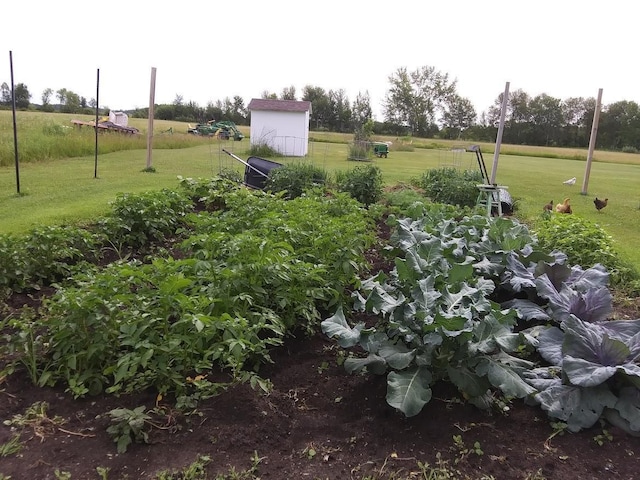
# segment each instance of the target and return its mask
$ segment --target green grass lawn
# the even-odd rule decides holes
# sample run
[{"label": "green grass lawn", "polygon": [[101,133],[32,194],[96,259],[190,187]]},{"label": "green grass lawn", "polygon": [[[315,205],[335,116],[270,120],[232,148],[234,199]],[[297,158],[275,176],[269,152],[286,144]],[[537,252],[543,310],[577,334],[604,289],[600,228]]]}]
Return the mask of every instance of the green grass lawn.
[{"label": "green grass lawn", "polygon": [[[177,177],[208,177],[228,168],[243,172],[245,166],[220,150],[227,148],[244,160],[248,159],[249,138],[239,142],[195,138],[178,132],[170,142],[158,135],[154,137],[154,148],[152,160],[156,173],[145,173],[146,151],[142,148],[105,153],[98,156],[98,176],[94,179],[94,155],[20,164],[21,195],[17,195],[14,165],[0,167],[0,233],[23,232],[37,225],[89,221],[107,211],[111,200],[120,192],[135,192],[177,186]],[[601,226],[613,237],[618,251],[631,263],[640,267],[640,155],[596,151],[592,166],[586,195],[581,194],[586,165],[586,151],[582,150],[503,145],[499,160],[496,179],[499,184],[506,185],[517,206],[516,217],[533,225],[540,217],[543,205],[552,199],[557,204],[567,197],[571,198],[573,212]],[[450,147],[470,144],[443,140],[413,139],[411,148],[396,150],[400,139],[381,137],[392,142],[389,158],[373,159],[374,164],[380,167],[385,184],[406,183],[429,169],[454,165],[461,169],[478,169],[475,155],[469,152],[453,153]],[[332,172],[354,168],[362,163],[347,160],[351,135],[311,132],[310,136],[319,140],[310,142],[308,157],[304,160],[292,158],[275,159],[282,163],[306,161]],[[173,128],[174,132],[186,131],[186,124],[178,122],[164,122],[156,125],[160,129]],[[492,145],[482,145],[487,168],[491,173],[493,156]],[[593,204],[594,196],[609,198],[609,205],[598,213]],[[578,178],[574,186],[563,185],[563,181],[572,177]],[[135,126],[144,130],[146,119],[135,119]],[[61,120],[52,113],[46,121]],[[37,112],[33,112],[33,118],[39,118]]]}]

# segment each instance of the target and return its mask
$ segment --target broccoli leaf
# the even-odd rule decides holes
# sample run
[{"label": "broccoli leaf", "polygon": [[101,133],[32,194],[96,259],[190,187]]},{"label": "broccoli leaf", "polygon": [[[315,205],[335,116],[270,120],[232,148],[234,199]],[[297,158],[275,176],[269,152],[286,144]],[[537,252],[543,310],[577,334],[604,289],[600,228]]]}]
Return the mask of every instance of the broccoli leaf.
[{"label": "broccoli leaf", "polygon": [[430,401],[432,396],[432,392],[429,386],[432,380],[432,376],[429,370],[424,367],[419,367],[397,372],[393,371],[388,374],[387,379],[387,391],[386,400],[389,405],[399,410],[408,417],[414,416],[418,414],[426,403]]}]

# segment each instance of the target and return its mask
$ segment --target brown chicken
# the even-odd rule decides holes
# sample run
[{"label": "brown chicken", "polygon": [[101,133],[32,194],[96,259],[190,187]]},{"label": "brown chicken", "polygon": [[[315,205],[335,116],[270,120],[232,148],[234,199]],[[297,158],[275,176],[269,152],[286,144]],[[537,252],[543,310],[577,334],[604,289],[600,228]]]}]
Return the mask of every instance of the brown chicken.
[{"label": "brown chicken", "polygon": [[561,213],[571,214],[572,212],[570,204],[570,200],[569,198],[565,198],[563,202],[556,205],[556,212]]},{"label": "brown chicken", "polygon": [[608,205],[608,198],[603,199],[605,200],[598,199],[597,196],[594,200],[594,203],[595,207],[598,211],[599,212]]},{"label": "brown chicken", "polygon": [[543,210],[544,211],[549,211],[549,212],[553,211],[553,200],[549,200],[551,201],[549,203],[544,205]]}]

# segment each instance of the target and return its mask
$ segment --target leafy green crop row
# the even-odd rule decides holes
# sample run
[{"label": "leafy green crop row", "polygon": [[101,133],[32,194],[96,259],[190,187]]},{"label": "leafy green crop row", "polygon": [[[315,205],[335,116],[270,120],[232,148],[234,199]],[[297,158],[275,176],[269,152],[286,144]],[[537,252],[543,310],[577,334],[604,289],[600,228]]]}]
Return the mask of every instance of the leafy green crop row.
[{"label": "leafy green crop row", "polygon": [[[607,288],[609,276],[605,268],[598,264],[586,270],[578,266],[567,266],[567,256],[557,251],[550,254],[538,248],[536,239],[525,226],[509,219],[467,216],[458,221],[452,220],[445,209],[416,203],[408,217],[391,219],[395,229],[392,238],[395,268],[389,276],[381,273],[362,282],[361,288],[353,293],[353,310],[373,315],[378,323],[368,326],[362,322],[350,326],[342,307],[321,323],[323,331],[345,348],[359,347],[365,356],[354,354],[344,364],[348,372],[366,371],[387,375],[387,402],[408,416],[416,415],[431,398],[431,386],[440,379],[453,383],[471,403],[483,408],[521,398],[540,405],[551,417],[562,420],[572,432],[591,426],[605,416],[635,435],[640,433],[640,319],[608,321],[612,298]],[[532,354],[536,348],[545,362],[540,363]]]},{"label": "leafy green crop row", "polygon": [[[152,256],[114,262],[102,269],[86,262],[83,269],[63,270],[56,293],[35,313],[27,310],[21,317],[4,320],[12,332],[6,347],[17,361],[9,365],[12,370],[21,362],[35,383],[42,385],[62,383],[76,396],[102,392],[125,393],[148,388],[175,395],[183,404],[218,392],[228,384],[244,380],[268,390],[268,382],[257,375],[260,365],[270,361],[270,349],[294,331],[309,332],[316,330],[323,313],[344,299],[344,291],[357,285],[359,272],[366,264],[364,253],[374,240],[372,215],[346,193],[324,196],[320,191],[289,201],[280,197],[246,189],[217,177],[210,180],[181,179],[181,190],[121,196],[114,204],[112,214],[86,230],[100,251],[100,244],[136,253],[136,248],[150,243],[165,246]],[[216,383],[207,376],[220,368],[228,374],[228,381]],[[57,279],[51,276],[37,280],[44,284]],[[58,254],[54,263],[64,264],[65,256]],[[89,232],[102,232],[94,238]]]}]

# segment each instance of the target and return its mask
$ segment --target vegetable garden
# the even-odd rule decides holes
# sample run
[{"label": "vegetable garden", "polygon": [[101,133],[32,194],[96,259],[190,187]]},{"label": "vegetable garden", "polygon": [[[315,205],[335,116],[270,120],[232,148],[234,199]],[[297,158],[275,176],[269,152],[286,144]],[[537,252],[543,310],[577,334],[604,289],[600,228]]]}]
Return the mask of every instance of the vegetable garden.
[{"label": "vegetable garden", "polygon": [[609,272],[601,265],[571,265],[565,253],[541,248],[534,233],[513,219],[483,217],[477,211],[423,201],[400,206],[361,203],[347,193],[314,188],[295,198],[247,190],[226,179],[181,179],[178,189],[117,197],[110,214],[85,227],[42,227],[25,235],[0,238],[0,286],[3,290],[0,362],[0,478],[378,478],[634,478],[640,451],[640,319],[636,308],[625,315],[612,301]]}]

